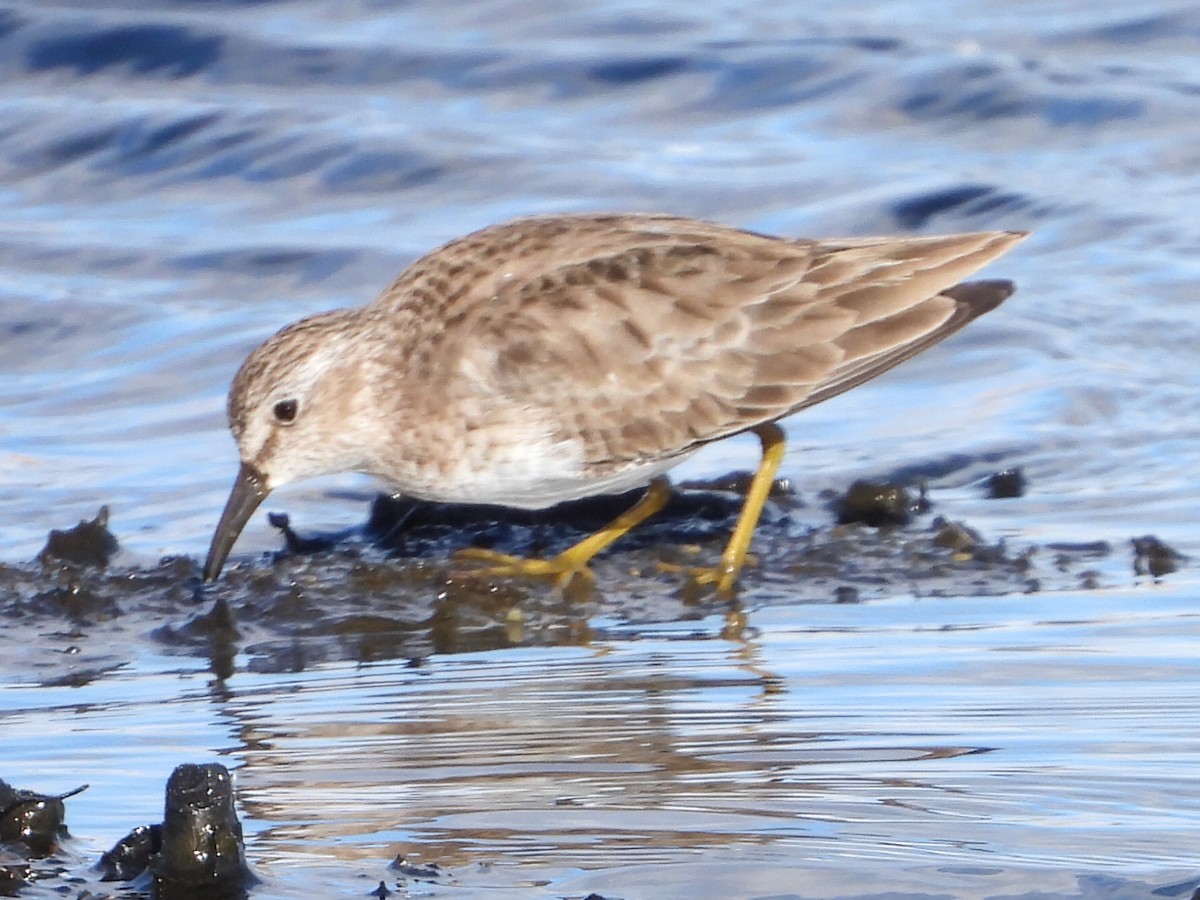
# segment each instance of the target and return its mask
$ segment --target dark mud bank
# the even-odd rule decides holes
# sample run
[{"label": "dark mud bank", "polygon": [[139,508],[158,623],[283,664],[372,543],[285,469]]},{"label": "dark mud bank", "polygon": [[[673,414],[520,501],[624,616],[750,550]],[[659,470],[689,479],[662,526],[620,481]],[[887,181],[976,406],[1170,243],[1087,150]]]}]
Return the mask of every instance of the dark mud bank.
[{"label": "dark mud bank", "polygon": [[[459,547],[482,546],[520,555],[554,554],[607,522],[631,502],[630,496],[581,502],[540,514],[376,500],[364,526],[341,534],[300,535],[284,514],[273,515],[284,545],[276,554],[231,566],[216,584],[202,585],[198,560],[176,556],[142,568],[109,564],[119,545],[106,508],[93,520],[52,534],[35,562],[0,567],[0,666],[30,684],[82,686],[123,668],[143,649],[203,659],[220,686],[241,664],[257,672],[298,672],[327,661],[407,660],[416,667],[429,655],[540,645],[582,644],[605,637],[603,622],[620,622],[625,637],[652,623],[724,621],[724,634],[734,640],[753,632],[755,611],[777,604],[861,602],[888,596],[989,596],[1103,586],[1100,567],[1112,572],[1114,563],[1135,577],[1163,578],[1186,561],[1154,536],[1134,537],[1125,548],[1087,539],[1046,548],[990,542],[969,525],[939,516],[935,499],[920,484],[856,482],[843,492],[802,502],[784,482],[777,483],[754,541],[755,564],[744,572],[737,598],[721,598],[660,565],[687,567],[716,559],[737,516],[748,478],[736,475],[679,489],[667,509],[602,555],[594,564],[594,581],[573,584],[565,592],[538,581],[492,577],[453,557]],[[168,784],[164,824],[130,824],[131,832],[100,860],[87,860],[85,881],[118,880],[138,896],[179,878],[205,889],[195,896],[242,896],[254,877],[248,872],[228,774],[219,766],[183,765]],[[8,807],[14,822],[37,825],[0,834],[0,894],[67,878],[58,843],[65,834],[63,797],[15,792]],[[979,486],[986,497],[1018,497],[1025,484],[1019,473],[1000,473]],[[398,862],[399,878],[417,877]],[[184,872],[179,860],[200,861]]]},{"label": "dark mud bank", "polygon": [[[9,626],[0,646],[0,664],[41,683],[83,683],[122,663],[141,642],[169,652],[208,657],[217,675],[231,671],[235,654],[246,653],[256,671],[296,671],[325,660],[413,659],[440,653],[585,642],[595,635],[589,620],[600,616],[632,625],[725,615],[733,629],[753,626],[753,609],[773,604],[856,602],[886,596],[981,596],[1103,586],[1096,565],[1126,554],[1132,575],[1159,578],[1175,570],[1183,558],[1152,536],[1134,537],[1127,548],[1087,539],[1042,548],[990,542],[968,524],[943,518],[925,488],[894,482],[857,482],[844,492],[803,503],[785,482],[777,483],[754,542],[755,564],[744,572],[737,597],[730,601],[689,583],[686,575],[663,569],[708,563],[718,557],[741,503],[747,479],[736,474],[716,481],[684,485],[662,513],[624,538],[594,562],[594,581],[577,580],[565,592],[535,580],[494,577],[453,556],[457,549],[475,545],[531,557],[556,553],[602,525],[631,502],[628,496],[582,501],[541,513],[377,500],[365,525],[345,533],[301,536],[283,514],[271,516],[284,538],[279,553],[231,566],[216,584],[202,585],[196,559],[167,557],[154,566],[133,568],[107,565],[118,544],[104,510],[92,521],[52,534],[35,563],[0,566],[0,610]],[[1008,497],[1021,476],[1003,472],[979,486],[986,495]]]}]

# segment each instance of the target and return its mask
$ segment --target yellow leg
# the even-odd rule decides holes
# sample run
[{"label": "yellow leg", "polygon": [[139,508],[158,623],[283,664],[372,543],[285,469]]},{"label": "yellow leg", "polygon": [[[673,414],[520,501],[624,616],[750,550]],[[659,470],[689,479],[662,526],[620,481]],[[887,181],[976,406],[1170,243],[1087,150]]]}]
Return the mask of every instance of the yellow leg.
[{"label": "yellow leg", "polygon": [[595,555],[617,540],[630,530],[662,509],[669,498],[670,490],[666,477],[658,477],[651,482],[646,492],[635,505],[598,531],[550,559],[527,559],[480,548],[469,548],[459,551],[455,556],[491,563],[488,573],[498,575],[515,575],[553,578],[560,588],[564,587],[577,575],[588,574],[588,564]]},{"label": "yellow leg", "polygon": [[752,480],[736,525],[717,567],[693,570],[693,576],[698,584],[715,583],[719,594],[730,594],[737,577],[745,562],[751,539],[767,499],[776,474],[783,460],[786,448],[786,439],[783,430],[773,422],[754,428],[762,444],[762,456],[759,467]]}]

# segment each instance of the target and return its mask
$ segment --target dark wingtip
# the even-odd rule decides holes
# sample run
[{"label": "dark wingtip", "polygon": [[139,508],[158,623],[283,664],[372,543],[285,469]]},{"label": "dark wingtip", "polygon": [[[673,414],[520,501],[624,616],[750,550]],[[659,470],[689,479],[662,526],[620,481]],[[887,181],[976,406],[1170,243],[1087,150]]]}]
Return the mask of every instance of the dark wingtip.
[{"label": "dark wingtip", "polygon": [[1009,280],[981,280],[963,283],[942,291],[942,294],[955,300],[965,309],[969,320],[993,310],[1016,291],[1016,284]]}]

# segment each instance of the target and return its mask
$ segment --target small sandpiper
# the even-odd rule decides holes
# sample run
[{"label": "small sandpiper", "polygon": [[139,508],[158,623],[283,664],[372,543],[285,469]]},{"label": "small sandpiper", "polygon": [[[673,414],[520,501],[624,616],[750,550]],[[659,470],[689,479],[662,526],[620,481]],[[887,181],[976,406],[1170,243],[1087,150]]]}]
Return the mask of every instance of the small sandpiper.
[{"label": "small sandpiper", "polygon": [[412,264],[370,305],[313,315],[284,328],[252,352],[233,380],[228,401],[228,419],[241,456],[241,468],[214,535],[204,570],[204,580],[215,580],[244,525],[270,491],[300,479],[347,471],[369,473],[409,498],[536,509],[579,498],[649,486],[641,500],[603,529],[550,559],[525,559],[483,550],[461,551],[500,575],[546,576],[562,585],[587,572],[591,557],[663,507],[670,492],[664,473],[710,442],[750,430],[762,440],[761,460],[729,542],[716,566],[691,570],[697,582],[731,593],[786,446],[780,419],[863,383],[942,340],[1006,299],[1015,288],[1010,281],[961,281],[1024,239],[1025,232],[980,232],[938,236],[792,240],[666,215],[596,214],[534,216],[487,228],[447,244]]}]

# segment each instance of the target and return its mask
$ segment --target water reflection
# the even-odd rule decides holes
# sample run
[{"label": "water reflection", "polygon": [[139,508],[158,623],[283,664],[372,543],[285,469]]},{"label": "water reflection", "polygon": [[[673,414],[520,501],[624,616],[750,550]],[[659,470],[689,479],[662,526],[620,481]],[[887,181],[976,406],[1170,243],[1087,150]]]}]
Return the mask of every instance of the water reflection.
[{"label": "water reflection", "polygon": [[[875,606],[871,625],[835,606],[770,611],[770,636],[736,643],[719,638],[721,620],[709,619],[698,629],[647,629],[593,646],[438,657],[423,665],[326,666],[291,676],[238,675],[220,704],[242,742],[241,801],[264,828],[257,847],[265,857],[325,854],[341,859],[372,859],[413,851],[450,866],[466,866],[485,856],[529,866],[612,866],[692,860],[697,852],[760,846],[784,857],[975,860],[981,853],[997,865],[1173,866],[1188,858],[1179,828],[1200,818],[1200,804],[1163,804],[1157,798],[1186,782],[1188,765],[1172,765],[1162,749],[1194,726],[1200,691],[1185,678],[1175,642],[1153,649],[1165,632],[1195,631],[1196,622],[1155,596],[1139,611],[1075,595],[1077,617],[1060,623],[1024,620],[1035,608],[1015,599],[990,608],[954,601]],[[1140,666],[1131,668],[1121,650],[1138,633]]]},{"label": "water reflection", "polygon": [[1158,884],[1189,875],[1200,806],[1189,790],[1200,725],[1193,651],[1200,629],[1191,585],[1055,594],[1059,614],[1047,618],[1044,597],[898,599],[855,604],[764,605],[747,609],[741,639],[731,640],[723,614],[657,624],[593,617],[589,639],[571,644],[373,661],[303,659],[315,642],[296,639],[297,664],[289,670],[246,646],[214,671],[194,645],[169,648],[170,656],[139,655],[75,684],[7,684],[2,719],[9,780],[50,792],[89,780],[90,791],[68,802],[68,824],[97,854],[135,825],[159,820],[165,777],[178,762],[219,759],[235,770],[251,865],[266,879],[265,896],[290,896],[295,872],[332,889],[341,879],[402,877],[385,866],[396,857],[440,865],[466,893],[506,880],[545,883],[548,896],[564,896],[567,873],[593,872],[586,893],[649,879],[677,889],[684,871],[698,898],[730,896],[694,883],[699,858],[719,866],[712,884],[725,884],[733,872],[780,892],[799,879],[817,884],[832,865],[864,893],[881,870],[921,868],[920,883],[950,896],[979,896],[972,872],[985,860],[991,883],[1015,885],[1037,870],[1052,885],[1064,871],[1152,875]]}]

